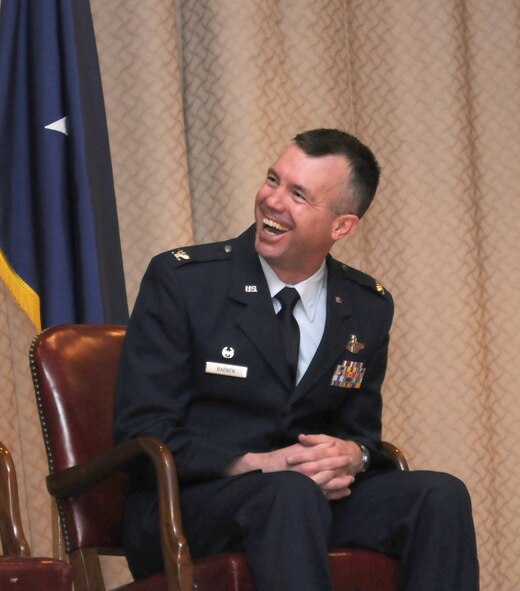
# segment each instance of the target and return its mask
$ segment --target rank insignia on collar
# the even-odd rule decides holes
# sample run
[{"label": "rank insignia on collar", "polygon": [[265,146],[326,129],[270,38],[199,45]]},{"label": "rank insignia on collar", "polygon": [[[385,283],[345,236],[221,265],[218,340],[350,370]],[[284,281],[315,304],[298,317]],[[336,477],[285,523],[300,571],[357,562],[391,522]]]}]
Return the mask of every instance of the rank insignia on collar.
[{"label": "rank insignia on collar", "polygon": [[177,261],[188,260],[190,260],[190,256],[182,249],[178,249],[180,250],[174,251],[172,253]]},{"label": "rank insignia on collar", "polygon": [[347,343],[346,347],[349,352],[355,354],[359,353],[359,352],[365,348],[365,346],[363,343],[359,342],[356,335],[351,335],[348,342]]},{"label": "rank insignia on collar", "polygon": [[362,362],[348,361],[346,360],[337,366],[332,377],[330,384],[335,387],[358,389],[361,387],[362,382],[366,369]]}]

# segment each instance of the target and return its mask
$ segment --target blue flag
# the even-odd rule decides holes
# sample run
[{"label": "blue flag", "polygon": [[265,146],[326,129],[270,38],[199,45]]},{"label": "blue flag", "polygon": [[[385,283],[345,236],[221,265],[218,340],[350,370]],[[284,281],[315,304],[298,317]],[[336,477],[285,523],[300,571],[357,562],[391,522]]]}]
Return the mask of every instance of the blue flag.
[{"label": "blue flag", "polygon": [[0,276],[38,330],[60,323],[127,323],[128,315],[117,215],[102,89],[89,0],[1,0],[0,12]]}]

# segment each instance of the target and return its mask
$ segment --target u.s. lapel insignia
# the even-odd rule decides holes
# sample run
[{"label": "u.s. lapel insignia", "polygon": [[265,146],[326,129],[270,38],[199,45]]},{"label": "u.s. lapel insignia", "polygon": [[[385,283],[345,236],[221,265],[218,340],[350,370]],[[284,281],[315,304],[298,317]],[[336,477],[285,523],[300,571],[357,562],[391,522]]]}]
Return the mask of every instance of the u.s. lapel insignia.
[{"label": "u.s. lapel insignia", "polygon": [[347,343],[346,347],[349,352],[355,354],[359,353],[359,352],[365,348],[365,346],[363,343],[359,342],[356,335],[351,335],[348,342]]},{"label": "u.s. lapel insignia", "polygon": [[337,387],[359,389],[361,386],[366,369],[362,362],[348,361],[346,360],[337,366],[332,377],[330,384]]},{"label": "u.s. lapel insignia", "polygon": [[188,260],[190,260],[190,257],[188,253],[186,253],[183,249],[179,249],[179,250],[173,252],[173,254],[177,261]]},{"label": "u.s. lapel insignia", "polygon": [[245,292],[248,293],[257,293],[257,286],[255,285],[245,285]]}]

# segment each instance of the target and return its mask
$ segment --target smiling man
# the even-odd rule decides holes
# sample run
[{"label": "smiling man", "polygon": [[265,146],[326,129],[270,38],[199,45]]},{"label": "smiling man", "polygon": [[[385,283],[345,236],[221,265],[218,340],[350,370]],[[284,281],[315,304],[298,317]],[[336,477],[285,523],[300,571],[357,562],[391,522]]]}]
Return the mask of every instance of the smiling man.
[{"label": "smiling man", "polygon": [[[381,447],[382,385],[385,373],[393,305],[390,293],[370,277],[333,259],[328,253],[335,242],[352,234],[375,195],[380,171],[372,152],[354,137],[340,130],[318,129],[299,134],[268,171],[255,199],[255,224],[237,239],[177,249],[155,256],[145,274],[128,329],[122,357],[115,417],[115,433],[118,440],[147,435],[163,440],[175,456],[179,475],[184,526],[193,557],[239,548],[245,550],[257,591],[332,591],[327,552],[330,547],[356,546],[380,551],[399,557],[401,591],[478,591],[476,547],[470,500],[464,484],[450,475],[427,471],[397,472]],[[156,493],[146,471],[133,471],[125,512],[125,542],[131,570],[139,578],[162,568]]]},{"label": "smiling man", "polygon": [[255,204],[256,234],[255,246],[259,255],[265,258],[280,279],[289,284],[295,284],[308,278],[319,268],[334,243],[355,230],[359,220],[358,216],[348,212],[354,206],[348,192],[349,180],[352,174],[349,163],[344,156],[333,154],[317,158],[308,155],[295,143],[287,149],[268,172],[266,180],[257,195]]}]

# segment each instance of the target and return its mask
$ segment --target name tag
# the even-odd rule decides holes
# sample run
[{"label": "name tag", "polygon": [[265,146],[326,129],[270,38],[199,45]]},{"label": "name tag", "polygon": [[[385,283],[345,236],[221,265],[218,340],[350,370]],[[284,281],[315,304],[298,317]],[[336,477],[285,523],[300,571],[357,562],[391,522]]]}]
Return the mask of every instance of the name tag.
[{"label": "name tag", "polygon": [[205,372],[212,374],[238,378],[246,378],[248,369],[247,367],[213,362],[206,362],[205,368]]}]

